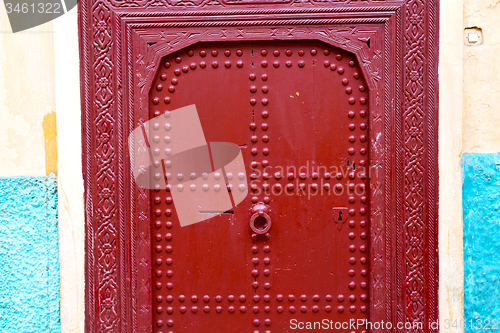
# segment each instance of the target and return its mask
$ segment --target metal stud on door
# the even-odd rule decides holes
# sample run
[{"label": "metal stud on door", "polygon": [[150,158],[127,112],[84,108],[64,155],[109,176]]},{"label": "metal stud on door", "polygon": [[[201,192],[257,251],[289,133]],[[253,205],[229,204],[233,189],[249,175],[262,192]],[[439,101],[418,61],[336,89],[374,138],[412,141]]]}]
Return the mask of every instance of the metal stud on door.
[{"label": "metal stud on door", "polygon": [[187,105],[196,104],[207,141],[233,142],[240,146],[245,160],[250,195],[232,210],[199,223],[180,228],[171,194],[176,188],[153,192],[151,209],[154,220],[151,232],[153,267],[153,323],[155,332],[241,332],[251,330],[266,332],[289,332],[294,319],[300,322],[312,322],[327,318],[335,323],[368,318],[368,192],[368,91],[355,56],[321,42],[204,43],[179,51],[164,58],[150,94],[150,118]]}]

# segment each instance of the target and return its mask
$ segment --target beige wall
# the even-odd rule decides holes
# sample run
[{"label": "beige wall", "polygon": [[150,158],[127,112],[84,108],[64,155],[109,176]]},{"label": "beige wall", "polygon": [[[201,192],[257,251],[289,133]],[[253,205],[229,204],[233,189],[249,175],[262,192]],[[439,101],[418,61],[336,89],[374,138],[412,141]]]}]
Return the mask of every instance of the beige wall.
[{"label": "beige wall", "polygon": [[[462,206],[461,154],[462,150],[462,99],[463,89],[461,83],[463,79],[463,59],[462,54],[464,45],[463,38],[463,1],[469,0],[441,0],[440,33],[439,81],[440,87],[439,102],[439,170],[440,174],[439,189],[440,194],[439,205],[439,269],[440,273],[439,288],[439,306],[440,320],[461,320],[463,316],[463,292],[464,288],[463,279]],[[464,330],[456,329],[444,330],[440,331],[455,332],[461,332]]]},{"label": "beige wall", "polygon": [[84,216],[81,148],[81,126],[79,64],[77,10],[73,10],[53,21],[54,30],[55,64],[56,100],[58,123],[58,150],[59,154],[58,171],[59,218],[61,311],[61,327],[63,333],[77,333],[84,331]]},{"label": "beige wall", "polygon": [[[4,5],[0,6],[0,176],[8,176],[29,175],[38,176],[57,171],[52,167],[46,170],[45,156],[54,154],[53,149],[45,149],[43,117],[55,110],[54,47],[52,32],[52,23],[47,23],[24,32],[12,34]],[[46,124],[47,134],[51,136],[55,130],[54,126]]]},{"label": "beige wall", "polygon": [[479,46],[464,47],[464,85],[463,152],[489,153],[494,152],[500,152],[500,4],[498,0],[464,0],[464,27],[480,27],[483,32],[483,44]]},{"label": "beige wall", "polygon": [[[479,153],[500,152],[500,64],[500,2],[496,0],[441,0],[440,53],[440,126],[439,130],[440,196],[440,225],[439,229],[440,273],[440,318],[454,320],[463,317],[463,245],[461,194],[462,187],[461,166],[461,157],[463,152],[474,152]],[[463,30],[468,27],[477,27],[483,30],[483,44],[479,46],[464,46],[464,35]]]}]

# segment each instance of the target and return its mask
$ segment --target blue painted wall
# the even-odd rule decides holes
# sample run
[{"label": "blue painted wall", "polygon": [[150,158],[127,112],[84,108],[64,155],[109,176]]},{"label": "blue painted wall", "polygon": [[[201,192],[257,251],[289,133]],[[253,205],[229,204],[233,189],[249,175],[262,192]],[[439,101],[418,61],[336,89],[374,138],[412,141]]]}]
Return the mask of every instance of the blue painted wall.
[{"label": "blue painted wall", "polygon": [[486,319],[499,321],[495,328],[500,329],[500,154],[470,154],[463,155],[462,171],[463,177],[463,220],[464,242],[464,285],[465,289],[464,302],[465,319],[468,323],[466,333],[479,332],[471,328],[470,319],[475,327],[480,327],[480,319],[484,325]]},{"label": "blue painted wall", "polygon": [[13,178],[0,178],[0,332],[4,333],[37,332],[60,332],[59,309],[59,273],[58,250],[57,201],[57,190],[56,179],[49,177],[15,177]]}]

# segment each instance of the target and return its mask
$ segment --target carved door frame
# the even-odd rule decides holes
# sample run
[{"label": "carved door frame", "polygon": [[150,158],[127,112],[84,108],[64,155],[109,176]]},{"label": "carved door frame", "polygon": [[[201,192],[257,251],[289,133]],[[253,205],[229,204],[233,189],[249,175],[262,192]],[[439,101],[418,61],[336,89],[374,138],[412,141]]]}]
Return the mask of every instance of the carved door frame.
[{"label": "carved door frame", "polygon": [[151,273],[149,219],[149,192],[136,186],[130,169],[127,139],[133,129],[148,119],[147,93],[162,57],[197,42],[206,41],[271,40],[319,40],[356,54],[370,88],[370,160],[371,169],[370,252],[370,322],[423,322],[423,331],[437,331],[428,325],[438,320],[438,164],[438,70],[438,0],[360,1],[272,0],[241,1],[221,0],[81,0],[79,4],[83,154],[86,226],[86,306],[86,332],[151,332]]}]

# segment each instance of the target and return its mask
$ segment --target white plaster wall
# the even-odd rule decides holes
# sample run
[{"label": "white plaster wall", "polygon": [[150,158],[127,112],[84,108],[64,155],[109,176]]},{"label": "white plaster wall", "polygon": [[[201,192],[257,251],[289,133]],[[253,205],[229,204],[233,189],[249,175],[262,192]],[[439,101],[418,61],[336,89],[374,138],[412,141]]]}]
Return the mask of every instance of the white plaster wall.
[{"label": "white plaster wall", "polygon": [[0,3],[0,176],[17,176],[24,175],[41,176],[46,174],[45,165],[45,144],[42,123],[45,114],[55,111],[54,52],[51,21],[42,25],[17,34],[12,33],[4,5]]},{"label": "white plaster wall", "polygon": [[[463,61],[463,0],[440,0],[440,35],[439,80],[440,87],[439,100],[439,170],[440,174],[439,185],[439,276],[439,309],[441,324],[445,320],[461,320],[463,316],[463,293],[464,287],[463,278],[464,274],[463,259],[462,200],[461,156],[462,148],[462,129]],[[454,329],[446,330],[441,327],[441,331],[454,332],[464,332],[460,329]]]},{"label": "white plaster wall", "polygon": [[84,332],[84,219],[81,130],[81,117],[78,38],[77,9],[73,10],[53,21],[54,31],[55,76],[56,88],[57,121],[58,141],[58,155],[59,231],[61,307],[61,329],[63,333],[77,333]]},{"label": "white plaster wall", "polygon": [[500,152],[500,2],[496,0],[464,0],[464,27],[472,27],[477,26],[483,30],[483,44],[479,46],[464,47],[464,91],[463,152],[490,153]]}]

